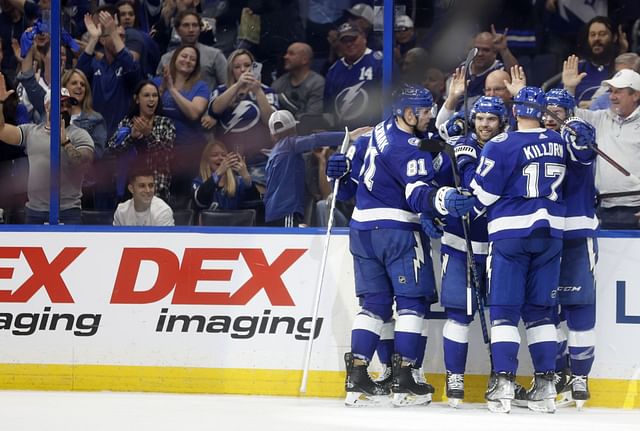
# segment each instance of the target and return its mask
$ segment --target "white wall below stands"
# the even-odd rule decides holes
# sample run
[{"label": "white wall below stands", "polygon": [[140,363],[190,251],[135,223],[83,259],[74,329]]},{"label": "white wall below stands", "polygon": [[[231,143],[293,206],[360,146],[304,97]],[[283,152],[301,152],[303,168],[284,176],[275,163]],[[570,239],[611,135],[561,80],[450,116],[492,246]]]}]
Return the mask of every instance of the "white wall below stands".
[{"label": "white wall below stands", "polygon": [[[25,371],[20,366],[80,366],[169,367],[207,369],[286,370],[299,372],[303,367],[317,278],[325,237],[313,230],[299,234],[230,232],[217,234],[192,231],[60,232],[2,232],[0,245],[0,387],[20,387],[9,375]],[[636,387],[635,392],[621,395],[625,406],[640,406],[636,383],[640,378],[640,344],[635,342],[640,335],[640,238],[600,238],[600,259],[598,266],[597,358],[591,378],[616,381]],[[320,372],[343,372],[343,353],[349,349],[351,323],[358,308],[354,295],[352,264],[345,230],[332,235],[319,312],[322,321],[313,351],[310,369]],[[443,374],[441,333],[443,320],[432,321],[425,368],[431,374]],[[490,370],[478,323],[474,322],[467,373],[485,375]],[[520,375],[531,375],[531,367],[526,348],[522,345]],[[340,385],[322,394],[340,396]],[[182,319],[192,319],[186,327]],[[178,319],[171,328],[170,320]]]}]

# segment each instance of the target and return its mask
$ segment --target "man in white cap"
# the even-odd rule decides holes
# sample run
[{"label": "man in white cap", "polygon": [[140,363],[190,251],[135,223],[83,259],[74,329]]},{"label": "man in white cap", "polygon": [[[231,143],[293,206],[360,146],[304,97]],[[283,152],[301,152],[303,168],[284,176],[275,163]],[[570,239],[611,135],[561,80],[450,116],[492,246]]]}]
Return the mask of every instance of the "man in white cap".
[{"label": "man in white cap", "polygon": [[[640,123],[640,74],[630,69],[621,69],[611,79],[601,82],[610,87],[610,109],[593,111],[577,108],[574,113],[596,127],[596,141],[600,149],[606,153],[613,159],[621,163],[632,175],[625,176],[602,158],[598,158],[596,164],[596,186],[599,192],[600,203],[597,214],[603,229],[636,229],[640,227],[640,173],[640,141],[639,137]],[[562,80],[566,90],[572,93],[586,74],[578,72],[578,58],[572,55],[564,63]]]},{"label": "man in white cap", "polygon": [[395,19],[395,24],[394,28],[395,40],[394,57],[396,62],[400,63],[402,58],[405,54],[408,51],[416,46],[416,38],[413,21],[408,15],[397,15]]},{"label": "man in white cap", "polygon": [[[286,110],[278,110],[271,114],[268,124],[272,139],[275,143],[270,153],[266,167],[266,190],[264,198],[266,226],[298,227],[304,218],[305,176],[305,164],[302,153],[318,148],[339,146],[345,136],[343,132],[326,132],[305,136],[297,136],[297,122],[292,113]],[[368,127],[354,130],[348,134],[351,141],[372,128]]]},{"label": "man in white cap", "polygon": [[[4,76],[0,73],[0,140],[8,144],[24,147],[30,165],[28,181],[28,197],[25,222],[29,224],[41,224],[49,222],[50,199],[50,142],[51,138],[50,123],[50,92],[45,96],[44,103],[46,115],[45,122],[40,124],[25,124],[17,127],[5,123],[1,105],[14,90],[7,91]],[[81,224],[81,207],[82,185],[84,174],[91,165],[94,153],[94,142],[86,131],[70,123],[70,104],[78,104],[77,100],[71,96],[67,88],[61,88],[61,99],[60,160],[60,202],[59,222],[66,224]]]},{"label": "man in white cap", "polygon": [[383,50],[383,44],[381,38],[375,35],[373,31],[374,15],[373,9],[370,5],[363,3],[358,3],[346,11],[347,13],[347,18],[348,22],[359,27],[363,32],[367,39],[367,46],[374,50]]}]

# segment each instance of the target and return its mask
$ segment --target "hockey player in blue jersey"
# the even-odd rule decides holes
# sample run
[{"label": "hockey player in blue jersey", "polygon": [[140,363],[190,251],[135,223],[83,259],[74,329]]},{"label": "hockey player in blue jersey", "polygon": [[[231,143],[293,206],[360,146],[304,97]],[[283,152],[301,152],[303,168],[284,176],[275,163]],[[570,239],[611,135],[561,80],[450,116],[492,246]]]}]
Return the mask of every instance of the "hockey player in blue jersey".
[{"label": "hockey player in blue jersey", "polygon": [[[443,328],[443,345],[446,374],[446,393],[449,405],[456,408],[464,397],[464,374],[467,360],[469,327],[477,308],[474,300],[472,315],[467,315],[467,279],[468,273],[467,248],[461,220],[448,218],[441,241],[441,252],[442,268],[441,303],[448,316]],[[466,136],[457,136],[449,139],[448,144],[453,144],[462,188],[469,190],[484,144],[492,138],[503,132],[507,122],[506,108],[503,101],[498,97],[481,96],[474,104],[470,112],[470,126],[473,131]],[[488,248],[486,217],[475,208],[471,211],[469,235],[471,240],[476,268],[481,276],[483,285],[477,287],[484,298],[485,292],[484,282],[485,264]]]},{"label": "hockey player in blue jersey", "polygon": [[541,107],[544,103],[544,93],[537,87],[525,87],[515,96],[513,110],[517,120],[518,131],[500,134],[489,141],[483,148],[480,161],[471,186],[480,203],[487,208],[488,231],[490,246],[486,265],[491,322],[491,348],[496,376],[491,383],[485,395],[489,409],[494,412],[509,412],[514,395],[514,379],[518,365],[517,354],[520,342],[518,324],[521,317],[524,322],[535,374],[533,386],[527,393],[529,409],[554,413],[556,392],[554,384],[556,341],[555,319],[556,291],[559,282],[565,210],[562,185],[566,170],[567,155],[565,142],[558,133],[541,127]]},{"label": "hockey player in blue jersey", "polygon": [[355,318],[352,334],[351,352],[345,353],[347,405],[378,404],[389,391],[371,380],[367,368],[376,348],[383,324],[392,317],[394,299],[398,317],[395,328],[394,354],[392,360],[393,390],[393,403],[398,406],[430,403],[433,386],[415,379],[412,369],[417,359],[427,301],[436,294],[432,267],[425,265],[427,240],[420,227],[419,212],[436,211],[442,215],[460,216],[467,213],[473,205],[474,200],[450,187],[436,187],[431,184],[434,174],[431,156],[419,150],[415,131],[421,124],[426,126],[431,116],[432,99],[426,90],[413,86],[403,86],[395,96],[394,115],[375,126],[368,144],[356,192],[356,205],[350,226],[350,250],[354,258],[356,294],[360,299],[362,309]]},{"label": "hockey player in blue jersey", "polygon": [[570,142],[569,148],[571,157],[567,165],[567,174],[563,184],[566,207],[567,207],[558,297],[561,308],[562,321],[566,319],[569,335],[560,329],[560,317],[557,322],[558,347],[556,363],[556,389],[561,396],[558,405],[568,405],[573,399],[579,409],[590,396],[587,381],[594,360],[595,342],[595,276],[594,271],[597,260],[597,235],[598,223],[595,213],[595,176],[593,165],[596,155],[589,147],[595,140],[595,129],[589,123],[572,116],[576,100],[564,89],[551,89],[545,95],[545,107],[567,122],[562,126],[548,114],[544,116],[544,127],[561,132],[564,139]]}]

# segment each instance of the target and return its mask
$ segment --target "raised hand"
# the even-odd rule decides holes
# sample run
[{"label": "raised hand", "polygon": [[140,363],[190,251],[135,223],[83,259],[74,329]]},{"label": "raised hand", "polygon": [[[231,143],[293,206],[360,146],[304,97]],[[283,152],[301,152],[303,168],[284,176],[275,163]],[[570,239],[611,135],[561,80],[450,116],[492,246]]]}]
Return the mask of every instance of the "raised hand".
[{"label": "raised hand", "polygon": [[619,51],[620,53],[624,53],[628,52],[629,48],[629,45],[626,33],[622,30],[622,25],[618,25],[618,39]]},{"label": "raised hand", "polygon": [[89,35],[91,39],[98,40],[102,34],[102,27],[99,23],[97,26],[94,22],[91,14],[87,13],[84,17],[85,26]]},{"label": "raised hand", "polygon": [[580,83],[587,73],[578,73],[578,68],[579,58],[575,55],[571,55],[563,62],[562,79],[563,83],[566,89],[574,90]]},{"label": "raised hand", "polygon": [[13,89],[9,90],[6,89],[6,84],[4,76],[1,72],[0,74],[0,103],[4,103],[10,95],[14,93],[15,92]]},{"label": "raised hand", "polygon": [[464,78],[465,72],[464,67],[458,67],[453,72],[449,86],[449,95],[458,98],[464,94],[465,86],[465,82]]},{"label": "raised hand", "polygon": [[105,11],[101,11],[98,17],[100,24],[103,28],[104,32],[103,36],[113,34],[116,30],[117,25],[112,15]]},{"label": "raised hand", "polygon": [[491,32],[493,39],[493,45],[497,52],[503,52],[508,49],[508,45],[507,38],[508,28],[505,28],[504,33],[497,33],[493,24],[491,24]]},{"label": "raised hand", "polygon": [[516,65],[511,67],[510,72],[511,79],[511,83],[505,80],[504,84],[509,91],[512,96],[515,96],[520,90],[526,86],[526,77],[523,66]]}]

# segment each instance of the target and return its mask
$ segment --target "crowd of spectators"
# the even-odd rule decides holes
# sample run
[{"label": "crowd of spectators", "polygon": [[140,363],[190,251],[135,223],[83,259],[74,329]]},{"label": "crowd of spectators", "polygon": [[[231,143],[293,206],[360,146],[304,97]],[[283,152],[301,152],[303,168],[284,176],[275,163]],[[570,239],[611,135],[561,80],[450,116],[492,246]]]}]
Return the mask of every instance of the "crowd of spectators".
[{"label": "crowd of spectators", "polygon": [[[385,110],[382,82],[382,16],[369,0],[63,0],[61,70],[64,101],[61,108],[72,126],[61,133],[61,223],[81,223],[81,210],[114,211],[140,190],[143,197],[150,191],[173,210],[256,209],[259,226],[295,213],[294,226],[326,224],[326,203],[331,190],[321,171],[331,149],[317,148],[302,155],[298,149],[287,149],[268,127],[271,116],[282,109],[291,112],[297,134],[351,130],[379,122]],[[601,128],[612,129],[611,121],[626,129],[639,123],[640,84],[631,77],[629,106],[622,113],[615,89],[601,83],[621,70],[640,71],[637,39],[640,5],[632,0],[581,2],[558,0],[515,2],[500,0],[421,2],[397,0],[396,5],[393,83],[416,82],[430,90],[441,111],[429,127],[433,132],[462,106],[464,87],[469,105],[480,95],[496,95],[510,100],[509,84],[526,76],[528,85],[568,88],[583,109],[601,109],[609,114],[584,114]],[[48,155],[43,144],[48,138],[51,60],[48,20],[51,0],[0,0],[1,84],[0,177],[3,181],[0,203],[6,223],[48,222]],[[640,193],[621,198],[614,193],[640,189],[636,173],[622,181],[615,170],[600,169],[599,186],[607,192],[605,208],[617,207],[616,198],[627,211],[640,214]],[[270,209],[277,206],[278,190],[295,190],[296,208],[265,221],[265,195]],[[469,70],[468,85],[462,85],[460,66],[471,46],[479,51]],[[290,151],[289,171],[277,172],[277,159]],[[350,207],[341,208],[339,224],[348,223]],[[621,152],[626,158],[640,149],[637,143]],[[273,182],[296,182],[296,187],[284,187]],[[153,185],[140,182],[153,175]]]}]

